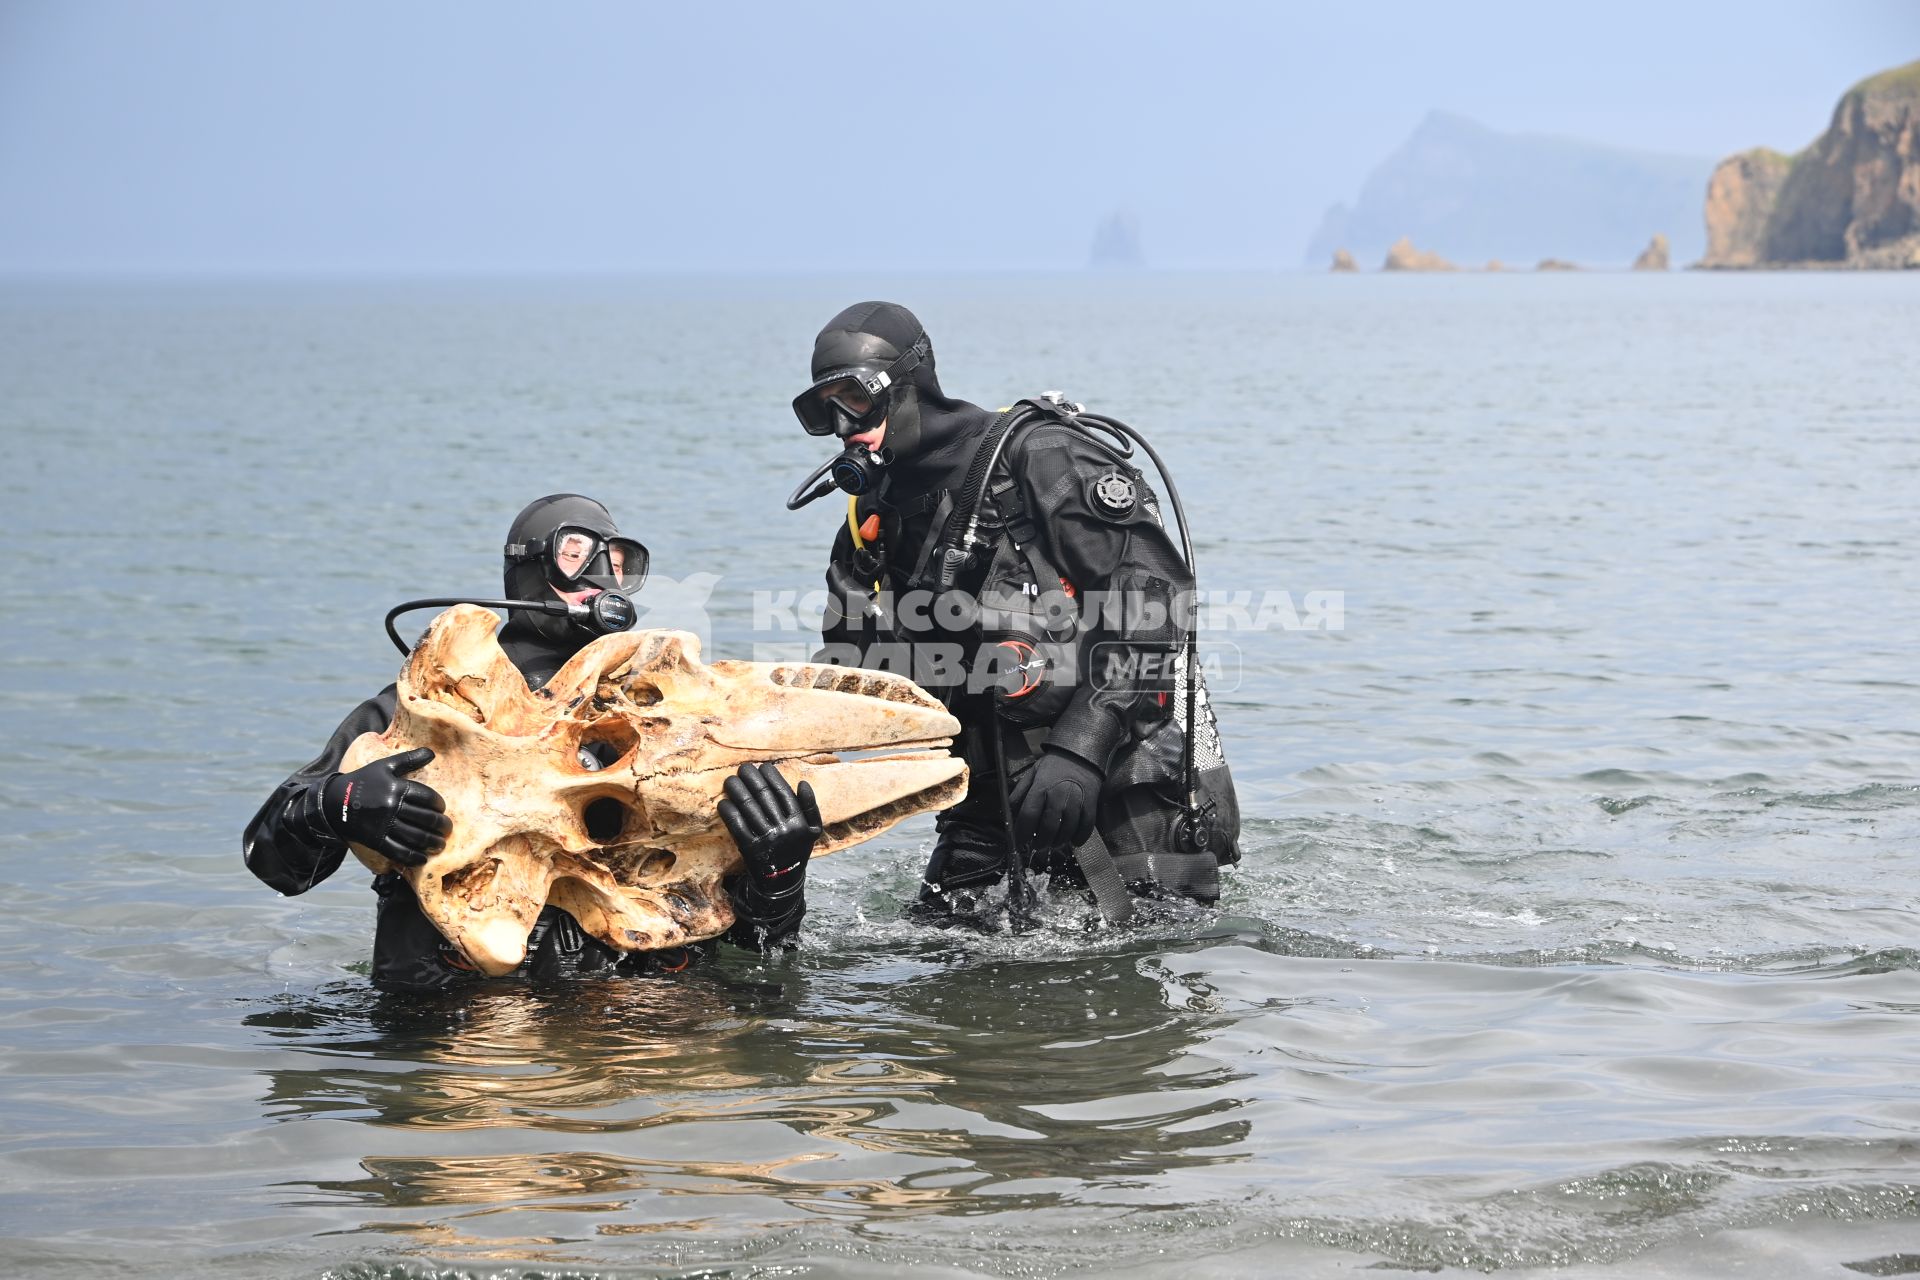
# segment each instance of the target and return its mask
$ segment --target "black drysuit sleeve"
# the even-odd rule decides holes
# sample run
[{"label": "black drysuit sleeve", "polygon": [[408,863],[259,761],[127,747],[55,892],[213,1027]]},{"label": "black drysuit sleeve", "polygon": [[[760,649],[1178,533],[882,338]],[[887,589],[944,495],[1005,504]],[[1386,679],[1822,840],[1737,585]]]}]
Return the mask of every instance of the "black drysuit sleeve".
[{"label": "black drysuit sleeve", "polygon": [[1106,772],[1114,751],[1129,738],[1132,723],[1167,715],[1164,674],[1184,632],[1175,609],[1192,601],[1193,579],[1160,515],[1158,500],[1138,472],[1078,429],[1043,424],[1021,433],[1008,445],[1027,509],[1049,559],[1073,586],[1087,631],[1074,697],[1050,729],[1046,745],[1066,750]]},{"label": "black drysuit sleeve", "polygon": [[248,824],[243,835],[244,859],[250,872],[284,896],[303,893],[338,870],[348,850],[347,842],[335,835],[321,813],[322,795],[327,779],[337,771],[351,743],[365,732],[383,733],[391,726],[397,704],[396,687],[391,685],[355,708],[334,732],[319,756],[280,784]]}]

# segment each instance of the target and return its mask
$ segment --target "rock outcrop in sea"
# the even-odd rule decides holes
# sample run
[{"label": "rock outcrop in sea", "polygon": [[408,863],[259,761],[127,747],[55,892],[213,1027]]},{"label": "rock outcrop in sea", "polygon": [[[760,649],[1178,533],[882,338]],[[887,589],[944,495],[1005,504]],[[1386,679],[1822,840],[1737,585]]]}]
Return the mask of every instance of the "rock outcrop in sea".
[{"label": "rock outcrop in sea", "polygon": [[1352,254],[1346,248],[1341,248],[1334,251],[1330,270],[1337,273],[1356,272],[1360,269]]},{"label": "rock outcrop in sea", "polygon": [[1635,260],[1632,265],[1632,271],[1667,271],[1670,266],[1670,252],[1668,239],[1664,233],[1655,233],[1647,246]]},{"label": "rock outcrop in sea", "polygon": [[1388,250],[1381,269],[1388,271],[1430,272],[1457,270],[1453,263],[1434,252],[1417,249],[1408,236],[1401,236]]},{"label": "rock outcrop in sea", "polygon": [[1793,267],[1920,268],[1920,60],[1864,80],[1842,95],[1825,133],[1795,156],[1759,147],[1722,160],[1709,181],[1706,204],[1707,252],[1699,265],[1710,268]]},{"label": "rock outcrop in sea", "polygon": [[1569,271],[1576,271],[1580,269],[1576,263],[1561,259],[1549,257],[1541,260],[1537,265],[1535,269],[1542,272]]},{"label": "rock outcrop in sea", "polygon": [[1139,269],[1145,266],[1138,223],[1130,213],[1117,210],[1101,222],[1096,230],[1089,253],[1089,266],[1096,269]]}]

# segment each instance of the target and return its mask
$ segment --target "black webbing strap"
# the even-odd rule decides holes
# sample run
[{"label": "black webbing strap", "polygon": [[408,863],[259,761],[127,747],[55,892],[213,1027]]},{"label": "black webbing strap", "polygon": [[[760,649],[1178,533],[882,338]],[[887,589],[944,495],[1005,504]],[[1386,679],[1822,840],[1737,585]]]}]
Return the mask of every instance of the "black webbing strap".
[{"label": "black webbing strap", "polygon": [[895,502],[889,497],[885,505],[887,510],[892,512],[903,522],[911,519],[933,508],[941,498],[946,496],[946,491],[940,490],[902,502]]},{"label": "black webbing strap", "polygon": [[990,486],[987,495],[1001,524],[1017,545],[1022,546],[1037,540],[1038,531],[1029,514],[1017,480],[1010,474],[998,483]]},{"label": "black webbing strap", "polygon": [[1010,477],[1005,483],[990,490],[989,495],[1008,535],[1034,577],[1036,590],[1042,594],[1067,585],[1067,580],[1040,549],[1038,529],[1029,514],[1018,483]]},{"label": "black webbing strap", "polygon": [[[1108,923],[1118,925],[1128,923],[1134,915],[1133,900],[1097,827],[1085,842],[1073,848],[1073,855],[1094,897],[1101,916]],[[1029,758],[1037,757],[1043,748],[1049,731],[1043,726],[1033,726],[1021,732]],[[1009,841],[1011,841],[1011,818],[1009,814]],[[1004,774],[1002,784],[1006,785]]]},{"label": "black webbing strap", "polygon": [[1099,832],[1096,828],[1084,842],[1074,848],[1074,856],[1093,895],[1102,918],[1110,925],[1128,924],[1133,915],[1133,899],[1121,878],[1114,860]]},{"label": "black webbing strap", "polygon": [[953,508],[953,496],[951,490],[941,490],[939,494],[938,503],[934,508],[927,535],[923,542],[908,584],[911,589],[922,589],[934,579],[929,576],[929,570],[942,543],[944,531]]}]

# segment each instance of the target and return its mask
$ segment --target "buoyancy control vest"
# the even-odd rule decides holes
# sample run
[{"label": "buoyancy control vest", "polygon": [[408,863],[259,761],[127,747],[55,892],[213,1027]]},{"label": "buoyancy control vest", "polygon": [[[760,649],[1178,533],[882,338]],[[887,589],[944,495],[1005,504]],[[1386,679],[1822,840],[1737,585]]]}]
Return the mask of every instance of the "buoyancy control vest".
[{"label": "buoyancy control vest", "polygon": [[[1042,420],[1058,420],[1043,401],[1024,401],[998,414],[977,442],[963,479],[903,503],[889,503],[887,493],[849,499],[848,518],[854,560],[834,581],[840,591],[855,592],[874,587],[867,597],[884,613],[880,588],[885,584],[927,600],[962,601],[961,608],[939,610],[950,622],[956,614],[964,619],[969,691],[991,695],[998,715],[1021,728],[1050,724],[1070,703],[1087,633],[1078,603],[1078,588],[1056,564],[1012,470],[998,465],[1011,433]],[[1110,450],[1115,466],[1125,467],[1124,456]],[[903,539],[896,549],[885,546],[887,538]]]},{"label": "buoyancy control vest", "polygon": [[[1171,475],[1151,446],[1130,427],[1047,393],[1002,410],[979,437],[960,480],[901,503],[889,503],[886,491],[850,499],[847,519],[855,556],[837,583],[843,590],[873,588],[868,600],[879,603],[884,587],[938,593],[959,592],[974,603],[968,650],[977,656],[968,687],[989,690],[996,715],[1021,729],[1039,729],[1054,723],[1073,700],[1078,682],[1090,673],[1093,621],[1085,616],[1081,588],[1061,572],[1011,466],[1001,466],[1008,441],[1017,431],[1052,422],[1073,429],[1097,447],[1108,467],[1098,482],[1112,485],[1138,508],[1128,517],[1165,528],[1158,500],[1131,460],[1136,443],[1153,459],[1174,508],[1182,555],[1189,577],[1193,569],[1192,543]],[[1224,769],[1224,754],[1198,666],[1191,625],[1162,632],[1164,666],[1175,677],[1157,700],[1164,717],[1158,728],[1141,726],[1153,742],[1126,771],[1129,781],[1146,782],[1146,773],[1172,769],[1185,815],[1180,842],[1196,851],[1207,850],[1216,807],[1202,792],[1199,775]],[[1209,850],[1224,861],[1238,860],[1230,839]],[[918,536],[905,545],[885,546],[911,528]],[[1169,728],[1177,738],[1171,753],[1161,745]],[[1152,647],[1156,641],[1133,636],[1135,647]]]}]

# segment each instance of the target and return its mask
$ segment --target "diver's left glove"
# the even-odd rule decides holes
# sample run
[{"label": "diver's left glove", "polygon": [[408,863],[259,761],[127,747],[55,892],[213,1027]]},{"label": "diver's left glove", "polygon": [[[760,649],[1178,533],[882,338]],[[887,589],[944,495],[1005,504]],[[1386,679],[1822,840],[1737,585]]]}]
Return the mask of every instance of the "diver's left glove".
[{"label": "diver's left glove", "polygon": [[1013,829],[1019,846],[1028,850],[1080,845],[1094,832],[1103,779],[1101,771],[1072,753],[1047,746],[1033,764],[1015,782],[1008,801],[1014,813]]},{"label": "diver's left glove", "polygon": [[[772,764],[745,764],[725,782],[718,812],[742,854],[746,870],[733,894],[743,930],[736,931],[735,940],[763,947],[774,946],[795,934],[805,911],[804,890],[808,861],[825,828],[811,786],[803,781],[796,792]],[[748,929],[753,940],[745,942]]]},{"label": "diver's left glove", "polygon": [[349,773],[335,773],[325,781],[322,796],[322,816],[338,837],[363,846],[403,866],[418,867],[443,848],[451,828],[442,797],[429,785],[403,777],[434,759],[433,750],[423,747],[373,762]]}]

